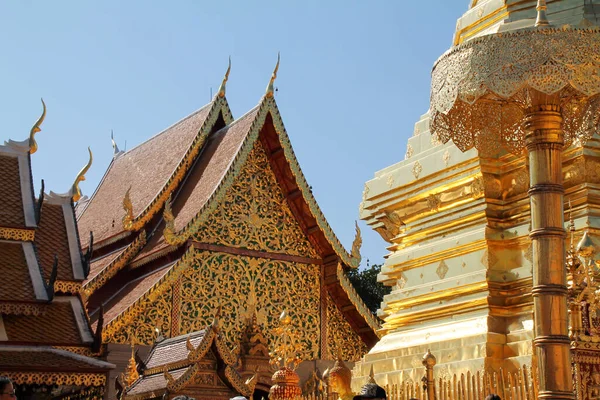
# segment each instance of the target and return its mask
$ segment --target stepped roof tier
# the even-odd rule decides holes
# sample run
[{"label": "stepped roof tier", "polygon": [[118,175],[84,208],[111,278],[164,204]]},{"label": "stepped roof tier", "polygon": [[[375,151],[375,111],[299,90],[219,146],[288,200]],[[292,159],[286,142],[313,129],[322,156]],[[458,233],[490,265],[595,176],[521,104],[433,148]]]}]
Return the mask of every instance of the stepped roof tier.
[{"label": "stepped roof tier", "polygon": [[[86,386],[94,389],[96,394],[102,395],[108,371],[115,366],[96,358],[102,355],[101,332],[93,331],[79,294],[88,273],[88,258],[81,252],[73,200],[78,188],[76,184],[67,194],[45,193],[43,185],[38,198],[34,197],[30,156],[37,148],[34,137],[45,117],[45,112],[33,128],[29,139],[22,142],[9,141],[0,146],[0,194],[0,311],[0,375],[8,375],[14,380],[18,393],[26,393],[30,385],[64,386],[66,390]],[[76,183],[89,167],[89,163],[77,178]]]},{"label": "stepped roof tier", "polygon": [[358,233],[350,252],[346,251],[325,219],[297,162],[271,89],[256,106],[236,120],[232,117],[224,91],[220,90],[208,105],[132,150],[117,153],[95,193],[83,207],[78,221],[81,231],[92,231],[95,240],[90,275],[84,284],[87,306],[93,320],[104,307],[104,339],[113,343],[153,344],[156,325],[167,338],[196,331],[207,325],[218,304],[228,311],[223,318],[225,341],[231,345],[238,339],[240,322],[252,304],[258,305],[270,336],[275,317],[287,307],[304,330],[305,360],[333,359],[338,347],[342,348],[346,360],[356,360],[377,341],[378,319],[371,314],[350,284],[345,271],[360,264],[360,237]]}]

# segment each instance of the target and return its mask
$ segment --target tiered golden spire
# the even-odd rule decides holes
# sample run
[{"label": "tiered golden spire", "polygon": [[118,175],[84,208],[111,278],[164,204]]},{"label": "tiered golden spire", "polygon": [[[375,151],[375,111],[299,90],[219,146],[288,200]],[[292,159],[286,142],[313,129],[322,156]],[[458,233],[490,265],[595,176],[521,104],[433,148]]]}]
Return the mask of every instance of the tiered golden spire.
[{"label": "tiered golden spire", "polygon": [[137,369],[137,364],[135,360],[134,344],[132,340],[131,347],[131,356],[125,371],[121,376],[121,379],[125,386],[125,388],[129,388],[133,383],[139,379],[139,373]]},{"label": "tiered golden spire", "polygon": [[281,325],[275,331],[276,341],[273,352],[270,353],[271,359],[270,363],[275,368],[279,367],[272,377],[273,385],[270,390],[269,399],[274,400],[285,400],[298,398],[302,392],[299,385],[300,379],[295,370],[301,361],[300,357],[297,355],[299,351],[299,344],[297,339],[291,330],[291,326],[292,318],[288,315],[286,311],[283,311],[279,319]]}]

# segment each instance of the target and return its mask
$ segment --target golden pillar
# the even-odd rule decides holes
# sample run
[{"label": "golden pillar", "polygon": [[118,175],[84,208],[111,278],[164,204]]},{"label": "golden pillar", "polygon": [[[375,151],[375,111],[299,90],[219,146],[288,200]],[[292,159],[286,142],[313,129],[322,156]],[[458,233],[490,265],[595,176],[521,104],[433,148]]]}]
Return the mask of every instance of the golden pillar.
[{"label": "golden pillar", "polygon": [[534,342],[539,362],[539,399],[574,399],[570,364],[570,340],[568,334],[567,289],[565,262],[565,239],[563,201],[564,188],[562,182],[562,153],[564,145],[564,136],[562,128],[562,116],[558,96],[545,96],[531,91],[533,104],[526,111],[524,127],[526,131],[525,141],[530,167],[530,186],[529,193],[531,209],[531,230],[530,235],[533,252],[533,288],[535,331]]},{"label": "golden pillar", "polygon": [[431,132],[444,142],[451,139],[463,152],[475,146],[484,156],[493,157],[498,156],[501,147],[520,155],[526,150],[529,159],[531,230],[533,257],[534,332],[539,374],[539,399],[574,399],[568,335],[562,171],[562,150],[574,142],[584,142],[599,130],[600,114],[600,32],[599,28],[579,29],[566,26],[559,29],[546,26],[544,1],[538,3],[538,22],[536,26],[481,36],[453,48],[436,62],[432,74],[430,113]]},{"label": "golden pillar", "polygon": [[428,350],[424,356],[422,362],[426,369],[426,373],[425,377],[427,398],[429,400],[435,400],[435,382],[433,369],[437,362],[436,357]]}]

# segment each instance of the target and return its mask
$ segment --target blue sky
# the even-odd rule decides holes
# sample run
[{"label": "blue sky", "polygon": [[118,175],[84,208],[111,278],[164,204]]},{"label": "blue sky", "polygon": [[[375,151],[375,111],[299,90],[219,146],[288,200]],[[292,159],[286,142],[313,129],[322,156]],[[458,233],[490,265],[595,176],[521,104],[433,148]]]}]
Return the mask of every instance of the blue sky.
[{"label": "blue sky", "polygon": [[[37,192],[41,178],[45,180],[47,190],[66,192],[87,158],[86,146],[91,146],[96,159],[82,187],[84,193],[91,195],[112,158],[111,128],[120,147],[131,148],[207,103],[220,83],[231,55],[232,69],[226,93],[235,118],[255,105],[263,94],[280,50],[281,64],[276,85],[279,89],[276,99],[300,164],[326,217],[343,244],[350,249],[364,182],[372,178],[375,171],[402,160],[415,122],[428,108],[430,73],[433,62],[451,45],[456,19],[468,8],[467,0],[391,1],[140,1],[53,2],[0,0],[0,117],[1,139],[24,140],[41,111],[40,96],[45,99],[49,112],[37,138],[39,149],[32,157]],[[363,258],[375,263],[382,263],[386,245],[379,235],[363,224]]]}]

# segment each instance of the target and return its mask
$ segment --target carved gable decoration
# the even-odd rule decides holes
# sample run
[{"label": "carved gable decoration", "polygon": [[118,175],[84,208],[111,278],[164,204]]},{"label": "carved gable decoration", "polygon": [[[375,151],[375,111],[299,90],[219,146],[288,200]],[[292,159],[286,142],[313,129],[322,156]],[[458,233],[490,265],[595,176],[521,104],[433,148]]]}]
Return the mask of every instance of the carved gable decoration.
[{"label": "carved gable decoration", "polygon": [[211,214],[198,232],[194,235],[194,239],[200,242],[244,248],[254,250],[282,253],[312,258],[318,258],[318,254],[303,232],[288,205],[278,183],[261,142],[257,140],[254,145],[245,164],[241,169],[233,184],[227,191],[217,210]]}]

